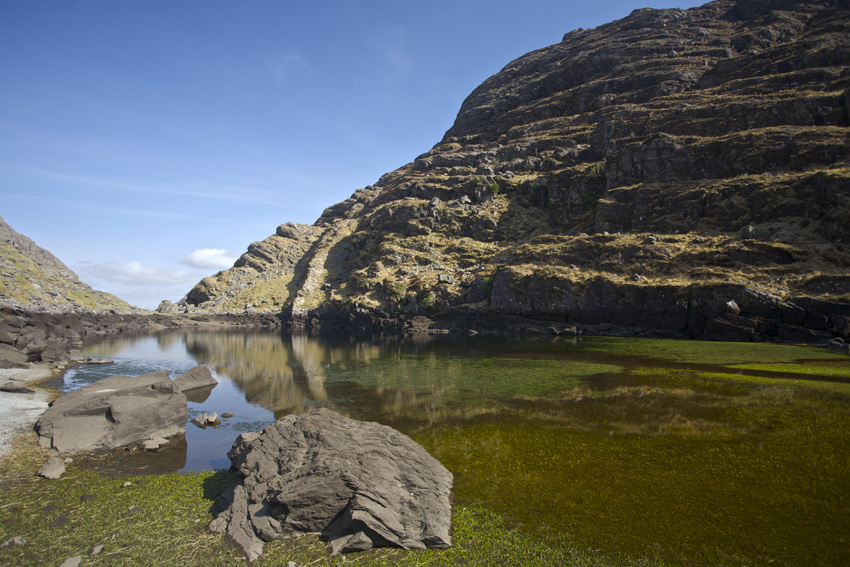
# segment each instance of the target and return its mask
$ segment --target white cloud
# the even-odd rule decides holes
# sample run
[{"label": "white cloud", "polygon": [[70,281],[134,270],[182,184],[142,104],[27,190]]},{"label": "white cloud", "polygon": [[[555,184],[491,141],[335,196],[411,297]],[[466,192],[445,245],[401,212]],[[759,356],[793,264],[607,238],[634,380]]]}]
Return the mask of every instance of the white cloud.
[{"label": "white cloud", "polygon": [[81,262],[77,271],[83,280],[90,278],[120,283],[150,286],[167,286],[194,281],[197,276],[184,270],[176,270],[160,268],[152,268],[146,267],[137,262],[112,262]]},{"label": "white cloud", "polygon": [[214,269],[218,270],[225,269],[232,267],[237,258],[226,250],[211,248],[199,249],[192,252],[180,261],[182,264],[196,268],[203,269]]}]

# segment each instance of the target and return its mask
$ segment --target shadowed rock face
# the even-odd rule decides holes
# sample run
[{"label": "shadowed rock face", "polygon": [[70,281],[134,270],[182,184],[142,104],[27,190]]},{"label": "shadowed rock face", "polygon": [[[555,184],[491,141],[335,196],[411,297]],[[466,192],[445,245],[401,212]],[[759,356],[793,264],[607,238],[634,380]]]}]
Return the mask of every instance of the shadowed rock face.
[{"label": "shadowed rock face", "polygon": [[319,533],[330,542],[334,553],[363,550],[378,546],[392,546],[409,549],[450,547],[451,508],[449,499],[453,480],[451,473],[410,438],[389,427],[375,423],[352,420],[326,409],[318,409],[298,416],[290,415],[269,426],[261,433],[242,433],[228,454],[234,467],[244,478],[243,482],[224,494],[218,504],[223,510],[209,527],[215,533],[227,533],[252,562],[262,553],[263,542],[303,533]]},{"label": "shadowed rock face", "polygon": [[[304,250],[299,260],[264,254],[264,270],[288,269],[284,295],[261,276],[235,268],[201,282],[187,302],[204,310],[255,308],[258,301],[228,302],[235,279],[256,292],[293,327],[331,326],[400,329],[422,316],[442,319],[443,327],[503,328],[507,320],[545,321],[556,328],[613,325],[620,334],[652,332],[684,337],[821,341],[846,336],[843,306],[850,301],[847,271],[850,266],[850,115],[850,12],[845,2],[721,0],[688,10],[638,9],[627,17],[593,29],[571,31],[560,43],[523,55],[477,87],[463,103],[455,121],[439,145],[325,211],[303,244],[289,234],[284,241],[289,251]],[[724,313],[723,306],[733,299],[742,307],[739,314]]]}]

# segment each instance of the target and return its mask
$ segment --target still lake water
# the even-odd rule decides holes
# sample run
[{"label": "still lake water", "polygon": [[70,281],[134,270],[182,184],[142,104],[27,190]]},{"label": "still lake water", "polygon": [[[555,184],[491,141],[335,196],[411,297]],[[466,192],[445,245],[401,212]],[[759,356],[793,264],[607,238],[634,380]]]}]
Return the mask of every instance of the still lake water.
[{"label": "still lake water", "polygon": [[812,348],[769,345],[599,338],[569,339],[550,337],[414,337],[292,336],[269,331],[180,332],[151,336],[111,338],[87,345],[85,353],[115,359],[114,364],[72,368],[55,387],[67,391],[113,374],[136,375],[165,368],[173,378],[199,364],[207,365],[219,382],[206,398],[189,401],[189,419],[202,412],[234,413],[219,426],[201,429],[189,423],[185,437],[159,453],[123,452],[115,461],[147,473],[229,468],[226,453],[240,432],[258,431],[281,416],[326,406],[352,418],[386,423],[415,438],[455,474],[455,505],[478,504],[524,526],[535,537],[635,557],[653,558],[674,565],[760,564],[785,565],[849,565],[850,557],[850,357]]}]

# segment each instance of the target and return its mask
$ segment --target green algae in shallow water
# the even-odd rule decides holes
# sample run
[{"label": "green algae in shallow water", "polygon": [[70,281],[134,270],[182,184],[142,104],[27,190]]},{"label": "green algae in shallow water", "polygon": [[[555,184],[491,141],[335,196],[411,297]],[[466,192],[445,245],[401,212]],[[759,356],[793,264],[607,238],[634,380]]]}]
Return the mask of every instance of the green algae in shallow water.
[{"label": "green algae in shallow water", "polygon": [[850,364],[850,357],[833,351],[809,347],[763,343],[740,343],[662,339],[629,339],[600,337],[588,339],[579,344],[579,350],[590,353],[598,353],[616,357],[633,357],[680,364],[722,365],[795,362],[799,360],[829,360],[844,361]]},{"label": "green algae in shallow water", "polygon": [[806,363],[784,363],[762,364],[741,364],[731,365],[730,368],[745,370],[754,370],[764,372],[771,372],[785,374],[800,374],[812,376],[850,379],[850,357],[844,356],[843,360],[827,361],[810,361]]},{"label": "green algae in shallow water", "polygon": [[328,373],[328,382],[349,381],[364,387],[379,389],[390,388],[397,392],[428,393],[438,402],[467,405],[485,404],[487,400],[506,399],[521,395],[538,395],[570,389],[580,384],[582,379],[592,375],[623,371],[622,367],[610,364],[565,360],[505,358],[475,358],[420,356],[408,356],[393,359],[372,361],[366,365],[356,365],[348,369],[336,369]]},{"label": "green algae in shallow water", "polygon": [[655,368],[639,373],[639,386],[611,391],[602,396],[539,400],[532,404],[518,403],[512,410],[421,433],[417,438],[456,475],[457,503],[476,502],[528,525],[547,525],[586,545],[639,557],[660,554],[666,563],[686,565],[746,564],[823,565],[850,565],[850,540],[845,529],[850,523],[850,407],[844,394],[833,394],[831,382],[821,391],[786,381],[776,386],[768,379],[676,371],[672,386],[663,388],[667,370]]}]

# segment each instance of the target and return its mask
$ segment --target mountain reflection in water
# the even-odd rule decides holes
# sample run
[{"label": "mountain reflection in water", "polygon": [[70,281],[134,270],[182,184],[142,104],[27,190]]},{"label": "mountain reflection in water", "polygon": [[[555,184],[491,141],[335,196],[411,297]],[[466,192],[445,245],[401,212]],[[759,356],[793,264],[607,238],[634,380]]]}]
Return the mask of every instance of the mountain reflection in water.
[{"label": "mountain reflection in water", "polygon": [[480,503],[525,525],[555,530],[589,547],[669,559],[674,564],[717,565],[782,556],[785,565],[850,564],[844,531],[850,519],[850,358],[820,349],[791,346],[627,339],[536,337],[422,337],[292,336],[269,331],[186,331],[152,336],[114,338],[87,345],[86,354],[114,358],[115,364],[76,368],[66,373],[60,389],[69,390],[113,374],[135,375],[166,368],[172,378],[201,363],[210,367],[219,382],[205,401],[189,401],[189,418],[204,412],[234,413],[219,426],[203,430],[188,424],[186,438],[160,454],[122,453],[118,461],[135,464],[140,472],[228,468],[227,452],[240,432],[259,430],[279,417],[322,405],[354,418],[385,423],[413,437],[455,474],[456,504]]}]

